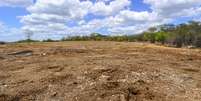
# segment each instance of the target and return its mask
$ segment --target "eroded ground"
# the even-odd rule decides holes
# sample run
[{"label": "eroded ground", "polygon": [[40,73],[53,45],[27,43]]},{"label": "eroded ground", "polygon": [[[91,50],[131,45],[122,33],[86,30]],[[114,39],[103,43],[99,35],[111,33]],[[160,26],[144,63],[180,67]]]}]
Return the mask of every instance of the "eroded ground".
[{"label": "eroded ground", "polygon": [[201,49],[178,49],[140,43],[102,42],[61,42],[59,43],[45,43],[23,44],[18,44],[0,45],[0,101],[201,101]]}]

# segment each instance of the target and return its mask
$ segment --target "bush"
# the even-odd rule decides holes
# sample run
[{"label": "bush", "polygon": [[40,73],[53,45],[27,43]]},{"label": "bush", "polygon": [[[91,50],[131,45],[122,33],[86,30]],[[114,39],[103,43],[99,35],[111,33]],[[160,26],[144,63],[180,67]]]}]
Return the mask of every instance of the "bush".
[{"label": "bush", "polygon": [[143,41],[148,41],[152,43],[155,43],[156,41],[155,36],[157,35],[154,33],[145,32],[144,34],[143,32]]},{"label": "bush", "polygon": [[43,40],[43,42],[58,42],[56,40],[48,39],[47,40]]},{"label": "bush", "polygon": [[177,48],[181,48],[183,45],[183,41],[181,40],[184,40],[180,37],[176,37],[174,42]]},{"label": "bush", "polygon": [[201,35],[197,37],[194,44],[196,47],[200,47],[201,49]]},{"label": "bush", "polygon": [[164,32],[157,32],[155,35],[155,40],[162,43],[163,44],[165,44],[166,39],[167,41],[168,35],[168,34]]},{"label": "bush", "polygon": [[6,44],[6,42],[0,41],[0,45]]},{"label": "bush", "polygon": [[41,42],[37,40],[25,39],[27,40],[21,40],[16,42],[19,43],[24,43],[37,42]]}]

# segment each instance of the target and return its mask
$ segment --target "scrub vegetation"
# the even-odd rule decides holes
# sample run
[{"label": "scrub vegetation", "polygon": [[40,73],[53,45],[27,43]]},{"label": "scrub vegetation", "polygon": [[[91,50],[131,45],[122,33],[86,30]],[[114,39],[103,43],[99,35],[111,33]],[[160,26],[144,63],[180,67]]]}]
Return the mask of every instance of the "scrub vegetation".
[{"label": "scrub vegetation", "polygon": [[[171,46],[178,47],[178,48],[183,47],[191,46],[192,47],[201,47],[201,22],[190,21],[190,22],[178,25],[168,24],[163,25],[149,28],[148,30],[143,32],[139,34],[133,34],[117,36],[113,35],[114,36],[107,35],[103,35],[99,33],[93,33],[87,36],[79,36],[65,37],[60,40],[53,40],[51,39],[43,40],[43,42],[47,42],[64,41],[118,41],[137,42],[147,42],[154,43]],[[21,42],[38,42],[35,40],[31,40],[29,35],[27,40],[18,41]]]}]

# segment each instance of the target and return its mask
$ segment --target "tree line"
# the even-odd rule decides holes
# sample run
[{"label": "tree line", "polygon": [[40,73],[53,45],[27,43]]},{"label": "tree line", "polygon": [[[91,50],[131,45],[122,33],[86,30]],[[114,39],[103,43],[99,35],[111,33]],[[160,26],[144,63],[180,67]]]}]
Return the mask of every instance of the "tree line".
[{"label": "tree line", "polygon": [[[189,23],[183,23],[178,25],[170,24],[166,24],[155,27],[152,27],[145,31],[139,34],[116,36],[104,35],[97,33],[93,33],[87,36],[75,36],[62,38],[61,40],[56,40],[59,41],[117,41],[140,42],[144,42],[157,43],[169,45],[177,47],[189,46],[196,47],[201,47],[201,22],[191,21],[187,22]],[[55,40],[47,39],[48,40],[43,40],[43,42],[55,42]],[[27,41],[31,41],[29,37]],[[23,42],[27,40],[22,41]]]},{"label": "tree line", "polygon": [[93,33],[89,36],[76,36],[64,38],[61,40],[66,41],[86,41],[90,40],[99,41],[127,41],[131,42],[136,41],[141,41],[145,42],[156,43],[165,44],[177,47],[190,46],[201,47],[201,22],[191,21],[190,22],[177,25],[171,24],[167,24],[149,28],[148,30],[136,35],[130,35],[114,36],[110,36],[102,35],[98,33]]},{"label": "tree line", "polygon": [[169,24],[159,26],[158,28],[154,27],[150,28],[147,32],[144,32],[142,33],[143,41],[148,41],[152,43],[154,43],[158,42],[162,44],[166,44],[171,45],[178,47],[189,46],[201,47],[201,22],[191,21],[190,22],[177,25]]}]

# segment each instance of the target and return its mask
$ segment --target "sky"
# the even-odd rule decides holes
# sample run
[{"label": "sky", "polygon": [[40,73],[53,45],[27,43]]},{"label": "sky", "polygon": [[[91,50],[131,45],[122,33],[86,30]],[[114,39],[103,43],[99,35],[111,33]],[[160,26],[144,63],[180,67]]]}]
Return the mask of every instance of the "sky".
[{"label": "sky", "polygon": [[201,21],[201,0],[0,0],[0,41],[15,41],[19,40],[26,39],[26,34],[33,34],[32,38],[35,39],[40,40],[49,38],[54,39],[59,39],[66,36],[83,35],[88,35],[91,33],[96,32],[101,33],[107,35],[112,35],[137,34],[146,30],[150,27],[156,26],[169,23],[178,24],[187,22],[192,20]]}]

